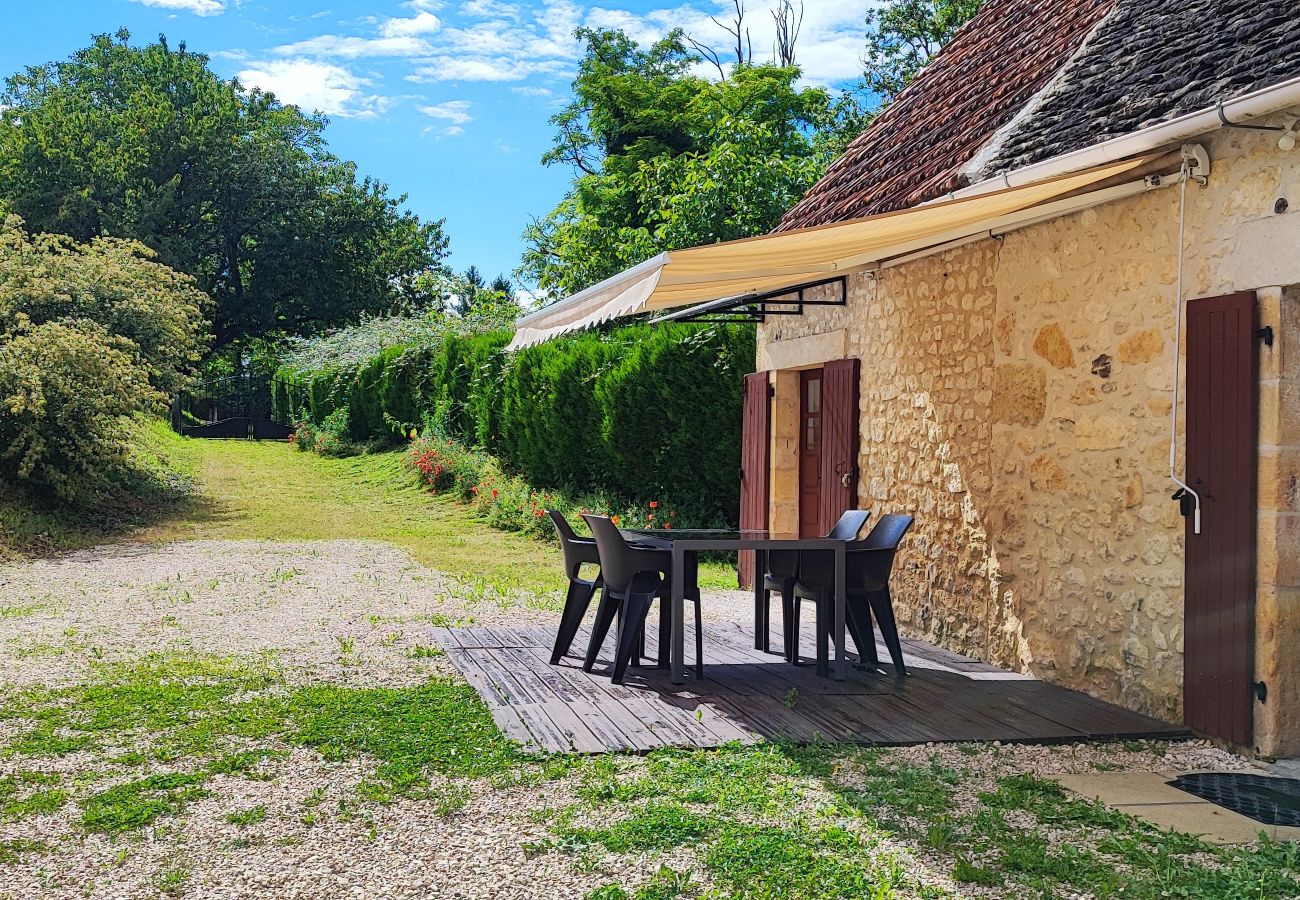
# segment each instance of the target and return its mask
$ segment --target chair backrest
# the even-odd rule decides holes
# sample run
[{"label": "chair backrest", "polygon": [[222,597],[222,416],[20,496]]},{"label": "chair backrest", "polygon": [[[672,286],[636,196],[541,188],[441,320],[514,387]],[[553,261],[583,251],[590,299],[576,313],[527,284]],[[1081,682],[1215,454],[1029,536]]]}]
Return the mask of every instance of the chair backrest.
[{"label": "chair backrest", "polygon": [[872,592],[882,590],[888,583],[895,555],[903,538],[915,520],[912,515],[895,513],[882,516],[868,536],[852,549],[860,552],[852,554],[855,562],[851,565],[854,580],[861,578],[865,591]]},{"label": "chair backrest", "polygon": [[[872,514],[870,510],[846,510],[825,537],[847,541],[854,541],[860,531]],[[793,577],[798,573],[801,563],[801,551],[793,550],[773,550],[768,555],[768,576],[783,580],[788,577]],[[814,553],[826,551],[810,551]]]},{"label": "chair backrest", "polygon": [[566,573],[570,580],[578,579],[581,564],[600,564],[596,543],[591,539],[579,537],[565,517],[557,510],[546,510],[547,515],[551,518],[561,545]]},{"label": "chair backrest", "polygon": [[640,550],[629,545],[617,527],[609,517],[583,513],[583,517],[592,531],[598,551],[602,575],[606,587],[616,593],[622,593],[628,589],[637,575],[644,571],[646,557],[654,551]]},{"label": "chair backrest", "polygon": [[833,539],[849,541],[855,541],[859,532],[871,516],[871,510],[863,510],[851,509],[845,511],[826,536]]}]

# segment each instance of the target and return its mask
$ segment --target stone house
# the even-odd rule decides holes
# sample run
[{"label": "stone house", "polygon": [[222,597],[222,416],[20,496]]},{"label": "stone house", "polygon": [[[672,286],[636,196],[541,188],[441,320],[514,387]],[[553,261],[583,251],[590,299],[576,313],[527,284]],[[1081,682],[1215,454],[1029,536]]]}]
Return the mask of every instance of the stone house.
[{"label": "stone house", "polygon": [[747,386],[742,525],[818,534],[847,506],[914,513],[918,521],[900,557],[894,594],[900,626],[919,637],[1167,719],[1264,756],[1300,755],[1300,126],[1300,17],[1286,0],[990,0],[909,88],[875,120],[770,236],[667,254],[521,321],[517,344],[641,310],[681,309],[661,318],[748,316],[758,320],[757,367]]}]

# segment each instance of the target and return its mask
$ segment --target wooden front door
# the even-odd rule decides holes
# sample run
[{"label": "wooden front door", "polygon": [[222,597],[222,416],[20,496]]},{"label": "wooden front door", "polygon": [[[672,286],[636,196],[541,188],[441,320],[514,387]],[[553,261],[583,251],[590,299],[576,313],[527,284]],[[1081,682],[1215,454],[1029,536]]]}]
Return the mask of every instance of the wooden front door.
[{"label": "wooden front door", "polygon": [[[742,427],[741,483],[739,524],[742,529],[766,529],[768,525],[769,497],[769,470],[771,409],[768,372],[764,371],[747,375],[744,384]],[[738,561],[739,584],[743,587],[752,587],[754,571],[754,551],[740,551]]]},{"label": "wooden front door", "polygon": [[1201,529],[1197,535],[1193,517],[1188,515],[1186,531],[1184,695],[1184,718],[1189,728],[1243,747],[1253,744],[1254,620],[1258,387],[1258,355],[1255,293],[1248,292],[1190,301],[1187,308],[1186,387],[1186,482],[1201,496]]},{"label": "wooden front door", "polygon": [[805,538],[822,536],[826,530],[822,526],[821,504],[822,452],[822,402],[823,370],[817,369],[802,372],[800,378],[800,424],[798,457],[799,483],[799,536]]},{"label": "wooden front door", "polygon": [[859,403],[860,363],[856,358],[827,362],[823,370],[822,385],[822,415],[821,492],[820,505],[822,534],[828,533],[844,512],[857,504],[857,462],[860,414]]}]

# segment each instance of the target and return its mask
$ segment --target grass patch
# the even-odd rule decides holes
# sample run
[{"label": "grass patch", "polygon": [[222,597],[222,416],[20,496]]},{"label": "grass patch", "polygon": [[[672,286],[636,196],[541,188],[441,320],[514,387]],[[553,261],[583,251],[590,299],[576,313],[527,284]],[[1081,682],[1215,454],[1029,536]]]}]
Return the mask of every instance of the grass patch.
[{"label": "grass patch", "polygon": [[714,817],[696,813],[678,804],[653,802],[636,810],[631,816],[604,827],[589,828],[564,825],[557,829],[558,845],[575,848],[597,845],[615,853],[636,853],[665,850],[676,846],[698,842],[718,827],[718,822]]},{"label": "grass patch", "polygon": [[436,678],[415,688],[350,688],[327,684],[311,686],[295,691],[288,700],[287,718],[296,725],[284,738],[291,743],[316,748],[326,759],[343,759],[362,752],[376,758],[381,764],[377,774],[401,794],[424,787],[426,770],[459,777],[478,777],[500,773],[518,760],[516,748],[497,729],[488,710],[469,685]]},{"label": "grass patch", "polygon": [[130,781],[92,795],[83,802],[82,825],[86,830],[113,833],[125,831],[151,824],[160,817],[177,813],[189,802],[210,795],[202,786],[207,777],[206,773],[169,773]]},{"label": "grass patch", "polygon": [[749,900],[774,900],[778,898],[800,898],[804,900],[837,900],[850,897],[892,900],[907,881],[901,865],[890,855],[868,845],[859,834],[837,827],[811,829],[802,825],[787,828],[734,825],[723,830],[704,857],[715,882],[727,892],[724,896]]},{"label": "grass patch", "polygon": [[755,747],[732,745],[713,751],[659,751],[648,756],[642,766],[628,770],[617,757],[600,757],[587,766],[579,795],[594,805],[609,801],[628,802],[654,798],[668,799],[687,804],[709,804],[727,812],[744,810],[756,813],[778,811],[796,803],[802,795],[794,780],[803,774],[799,763],[780,745],[768,744]]},{"label": "grass patch", "polygon": [[[101,664],[93,681],[69,688],[28,690],[6,695],[0,703],[0,718],[31,723],[0,750],[4,756],[51,756],[108,745],[141,744],[113,758],[116,764],[130,766],[152,760],[196,759],[191,771],[134,779],[83,800],[82,824],[90,830],[115,832],[146,825],[205,794],[203,783],[214,774],[258,777],[261,764],[284,753],[270,748],[232,749],[231,744],[272,739],[316,750],[332,761],[367,755],[379,762],[374,776],[361,787],[362,797],[386,803],[399,796],[427,797],[444,813],[462,807],[469,791],[455,784],[431,793],[427,777],[433,772],[460,779],[504,774],[521,760],[516,747],[497,731],[489,711],[468,685],[439,677],[408,688],[357,688],[328,684],[288,689],[277,672],[262,663],[184,653],[151,655],[132,663]],[[67,797],[61,790],[36,786],[37,775],[0,782],[0,813],[17,817],[57,808]]]},{"label": "grass patch", "polygon": [[67,792],[60,788],[61,780],[58,776],[39,772],[21,771],[12,775],[0,777],[0,821],[13,821],[56,812],[67,800]]}]

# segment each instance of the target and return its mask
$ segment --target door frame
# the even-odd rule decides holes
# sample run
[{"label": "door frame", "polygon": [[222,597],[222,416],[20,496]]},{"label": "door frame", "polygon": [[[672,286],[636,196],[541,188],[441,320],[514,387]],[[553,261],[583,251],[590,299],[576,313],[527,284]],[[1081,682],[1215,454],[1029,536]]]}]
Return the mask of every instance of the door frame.
[{"label": "door frame", "polygon": [[[824,403],[824,371],[822,367],[803,369],[799,373],[799,424],[796,451],[798,479],[798,522],[801,537],[819,537],[826,531],[822,507],[821,484],[823,465],[825,427],[823,419]],[[818,421],[817,465],[815,470],[817,482],[810,488],[805,485],[804,457],[807,452],[806,445],[808,420],[811,413],[808,407],[808,383],[815,378],[818,382],[818,409],[816,413]],[[804,535],[805,499],[811,494],[815,499],[817,510],[816,522],[810,526],[812,533]]]}]

